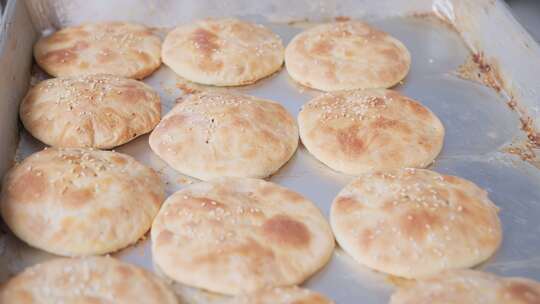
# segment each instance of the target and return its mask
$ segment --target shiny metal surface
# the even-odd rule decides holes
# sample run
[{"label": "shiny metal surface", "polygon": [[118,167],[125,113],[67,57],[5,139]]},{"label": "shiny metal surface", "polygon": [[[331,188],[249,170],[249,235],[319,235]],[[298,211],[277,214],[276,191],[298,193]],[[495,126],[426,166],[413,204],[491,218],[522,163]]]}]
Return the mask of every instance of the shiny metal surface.
[{"label": "shiny metal surface", "polygon": [[[504,234],[503,245],[493,258],[477,267],[503,275],[523,276],[540,280],[540,226],[537,220],[540,216],[540,173],[538,169],[511,155],[501,152],[501,148],[523,135],[517,114],[509,109],[503,96],[480,84],[458,78],[455,71],[469,57],[469,50],[460,36],[446,25],[426,18],[373,16],[367,21],[399,38],[409,49],[412,56],[412,70],[402,85],[395,88],[401,92],[420,101],[438,115],[447,130],[443,151],[431,168],[437,171],[461,176],[472,180],[488,190],[491,198],[500,208]],[[386,303],[394,287],[395,280],[355,263],[348,255],[338,248],[329,264],[306,282],[305,286],[324,293],[338,303]],[[333,171],[319,162],[300,145],[292,159],[269,180],[290,188],[308,197],[328,216],[330,205],[337,192],[353,178]],[[297,115],[301,106],[319,92],[299,87],[288,76],[286,70],[283,70],[251,86],[226,89],[275,100],[283,104],[293,115]],[[175,172],[149,150],[148,136],[143,136],[115,150],[132,155],[142,162],[156,169],[167,184],[168,195],[194,181]],[[27,266],[53,256],[22,244],[10,234],[0,237],[0,265],[5,265],[4,273],[15,273]],[[175,99],[183,93],[178,85],[184,83],[169,68],[162,66],[155,74],[145,80],[161,94],[164,114],[174,105]],[[150,240],[143,240],[136,245],[114,254],[119,258],[149,269],[154,269],[149,248]],[[31,153],[42,149],[43,145],[22,130],[17,158],[22,159]],[[303,28],[283,23],[266,23],[287,42]],[[219,303],[219,298],[206,296],[188,297],[185,289],[178,287],[187,303]],[[266,19],[253,14],[249,18],[261,21]]]},{"label": "shiny metal surface", "polygon": [[540,42],[540,1],[534,0],[506,0],[506,2],[509,6],[513,14],[518,20],[528,31],[534,39],[538,42]]}]

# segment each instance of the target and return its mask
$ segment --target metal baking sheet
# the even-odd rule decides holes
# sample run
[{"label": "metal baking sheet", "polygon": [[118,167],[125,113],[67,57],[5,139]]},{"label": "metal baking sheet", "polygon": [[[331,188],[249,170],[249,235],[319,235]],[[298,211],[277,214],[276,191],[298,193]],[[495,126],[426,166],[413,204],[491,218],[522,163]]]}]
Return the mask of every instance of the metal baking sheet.
[{"label": "metal baking sheet", "polygon": [[[411,50],[412,68],[404,83],[394,88],[418,100],[439,116],[446,129],[444,149],[430,169],[467,178],[486,188],[495,203],[500,207],[504,236],[503,244],[494,257],[477,268],[503,275],[523,276],[540,281],[540,225],[536,224],[540,213],[540,172],[536,167],[514,155],[504,152],[508,145],[525,140],[528,136],[521,130],[523,114],[535,116],[539,103],[533,90],[540,84],[526,86],[528,90],[521,90],[532,80],[521,74],[515,79],[506,77],[517,74],[516,65],[527,59],[533,66],[540,61],[539,55],[518,47],[511,50],[495,50],[504,58],[496,58],[507,85],[514,84],[518,87],[505,86],[500,93],[480,83],[462,79],[458,71],[474,51],[496,49],[493,45],[481,44],[487,37],[477,37],[483,30],[473,25],[482,23],[484,14],[497,16],[509,28],[499,34],[501,40],[510,39],[506,33],[520,32],[520,27],[506,12],[505,5],[497,1],[477,1],[477,5],[486,5],[486,10],[477,12],[467,10],[467,19],[460,13],[460,9],[470,8],[465,1],[322,1],[302,7],[307,1],[266,1],[250,6],[244,1],[207,1],[208,8],[199,2],[176,4],[172,1],[149,2],[134,0],[71,2],[84,7],[77,10],[62,1],[47,7],[48,1],[37,1],[29,6],[36,26],[41,30],[88,21],[107,20],[130,20],[161,27],[159,31],[164,34],[170,26],[200,17],[230,15],[263,23],[280,35],[286,45],[296,33],[315,23],[309,22],[285,22],[307,18],[318,21],[342,15],[363,19],[400,39]],[[322,292],[338,303],[387,303],[397,280],[355,263],[345,252],[337,248],[330,263],[306,282],[303,286]],[[297,86],[283,70],[250,86],[230,88],[205,87],[188,83],[174,74],[169,68],[163,66],[145,81],[158,91],[162,100],[162,114],[168,112],[186,89],[230,90],[274,100],[283,104],[293,115],[297,115],[303,104],[321,93]],[[310,199],[328,216],[331,202],[338,191],[354,177],[334,172],[319,162],[301,144],[292,159],[269,180],[297,191]],[[9,233],[4,233],[0,239],[0,281],[26,267],[53,256],[25,245]],[[157,170],[166,184],[168,195],[197,180],[175,172],[149,150],[148,136],[142,136],[115,150],[131,155]],[[148,238],[113,255],[124,260],[158,272],[153,266]],[[184,303],[219,303],[223,298],[175,284],[175,288]],[[45,146],[21,129],[17,159],[22,159]],[[521,112],[512,111],[507,105],[508,99],[519,97]],[[516,43],[529,43],[529,50],[539,47],[523,32]],[[508,54],[530,53],[527,58],[516,58],[507,70]],[[116,8],[127,5],[128,10],[102,9],[109,3]],[[438,21],[427,14],[434,11],[447,22]],[[34,68],[34,82],[44,75]],[[283,5],[292,2],[288,10],[271,5]],[[454,29],[462,30],[468,27],[469,31],[457,33]],[[462,22],[449,27],[448,22]],[[182,5],[190,7],[180,11]],[[484,30],[491,33],[494,28]]]}]

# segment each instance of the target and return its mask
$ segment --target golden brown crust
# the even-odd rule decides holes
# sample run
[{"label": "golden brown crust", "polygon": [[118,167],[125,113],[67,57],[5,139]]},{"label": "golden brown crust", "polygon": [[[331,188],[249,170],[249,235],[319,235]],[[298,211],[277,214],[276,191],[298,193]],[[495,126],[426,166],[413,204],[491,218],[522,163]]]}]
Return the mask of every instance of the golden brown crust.
[{"label": "golden brown crust", "polygon": [[445,130],[441,122],[432,112],[417,102],[392,90],[372,89],[366,90],[346,91],[322,94],[304,105],[298,116],[300,136],[305,147],[319,160],[335,170],[350,174],[361,174],[369,171],[407,167],[425,167],[433,161],[442,148]]},{"label": "golden brown crust", "polygon": [[138,241],[149,228],[164,198],[164,189],[157,174],[153,170],[142,165],[130,156],[114,152],[83,149],[61,149],[49,148],[31,155],[9,172],[4,179],[1,204],[2,217],[13,233],[30,245],[55,254],[70,256],[77,256],[109,253],[125,247]]},{"label": "golden brown crust", "polygon": [[471,182],[457,177],[441,175],[433,171],[422,169],[402,169],[376,172],[360,176],[341,191],[332,203],[330,221],[337,240],[341,247],[360,263],[379,271],[408,278],[414,278],[432,275],[442,270],[447,269],[471,267],[489,258],[499,246],[502,238],[498,209],[489,199],[486,192]]},{"label": "golden brown crust", "polygon": [[405,77],[409,71],[411,58],[407,49],[401,42],[387,34],[359,21],[349,21],[325,24],[314,27],[299,34],[290,42],[285,51],[285,60],[288,73],[296,81],[305,86],[325,91],[332,91],[375,88],[387,88],[393,86]]},{"label": "golden brown crust", "polygon": [[442,272],[436,275],[419,281],[411,287],[403,287],[398,289],[392,296],[390,304],[438,304],[457,303],[468,304],[479,303],[502,304],[536,304],[540,303],[540,283],[532,280],[521,278],[510,278],[498,277],[492,274],[470,270],[454,270]]},{"label": "golden brown crust", "polygon": [[325,264],[330,257],[334,246],[334,241],[329,226],[317,208],[310,201],[287,189],[262,180],[241,178],[222,178],[213,181],[200,183],[187,187],[168,198],[161,209],[152,226],[152,250],[154,261],[167,276],[181,283],[211,291],[227,294],[236,294],[253,291],[266,286],[285,286],[299,284]]},{"label": "golden brown crust", "polygon": [[278,103],[245,95],[207,92],[185,96],[162,120],[152,133],[149,140],[151,149],[172,167],[182,173],[204,180],[222,176],[255,177],[260,178],[268,176],[278,170],[294,153],[298,144],[298,130],[293,117]]},{"label": "golden brown crust", "polygon": [[334,302],[319,293],[306,289],[301,288],[294,286],[296,287],[276,288],[265,288],[252,293],[241,295],[234,298],[228,304],[333,304]]},{"label": "golden brown crust", "polygon": [[284,47],[279,37],[263,26],[235,19],[214,19],[200,20],[193,24],[179,26],[169,33],[164,42],[162,52],[163,62],[181,76],[189,80],[204,84],[223,86],[232,86],[250,84],[279,70],[283,62]]},{"label": "golden brown crust", "polygon": [[103,74],[76,77],[56,78],[43,81],[30,89],[20,106],[20,116],[25,127],[32,135],[48,145],[59,147],[84,147],[108,149],[121,145],[141,135],[149,132],[159,123],[161,112],[161,105],[159,95],[149,86],[139,81]]},{"label": "golden brown crust", "polygon": [[46,37],[41,38],[34,46],[34,56],[38,64],[49,74],[55,76],[74,76],[104,73],[131,78],[141,79],[149,75],[160,66],[161,39],[148,28],[141,25],[122,22],[106,22],[104,23],[93,23],[72,27],[65,28]]},{"label": "golden brown crust", "polygon": [[35,304],[77,303],[92,304],[107,304],[111,303],[126,304],[144,303],[149,304],[177,304],[176,297],[166,284],[152,274],[142,269],[109,257],[91,257],[76,259],[58,258],[29,268],[12,278],[0,288],[0,303]]}]

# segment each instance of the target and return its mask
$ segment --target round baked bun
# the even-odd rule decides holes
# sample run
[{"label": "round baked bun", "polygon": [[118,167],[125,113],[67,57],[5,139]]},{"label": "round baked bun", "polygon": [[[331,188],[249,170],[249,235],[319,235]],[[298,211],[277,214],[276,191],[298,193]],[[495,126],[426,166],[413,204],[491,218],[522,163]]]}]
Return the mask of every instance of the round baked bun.
[{"label": "round baked bun", "polygon": [[338,92],[322,94],[304,105],[298,116],[300,136],[304,145],[311,154],[332,169],[352,175],[362,174],[369,171],[409,167],[425,167],[432,163],[442,149],[445,130],[441,122],[433,113],[418,102],[391,90],[377,89]]},{"label": "round baked bun", "polygon": [[297,82],[308,87],[325,91],[331,91],[376,88],[386,88],[394,86],[406,76],[410,68],[411,58],[408,50],[401,42],[389,35],[362,22],[356,21],[348,21],[325,24],[313,27],[297,35],[288,45],[285,52],[285,60],[288,73]]},{"label": "round baked bun", "polygon": [[179,102],[162,120],[151,134],[149,141],[152,150],[173,168],[185,174],[204,180],[209,180],[216,177],[227,176],[263,178],[275,172],[292,157],[298,145],[298,129],[293,117],[279,103],[245,95],[238,95],[227,93],[215,93],[207,92],[182,97]]},{"label": "round baked bun", "polygon": [[177,192],[167,199],[153,223],[151,232],[152,244],[152,254],[155,263],[167,276],[180,283],[223,294],[236,294],[252,292],[267,286],[286,286],[299,284],[326,264],[331,256],[334,246],[334,240],[330,227],[320,212],[314,204],[297,193],[272,183],[256,179],[228,177],[192,185]]},{"label": "round baked bun", "polygon": [[521,278],[506,278],[483,272],[470,270],[454,270],[443,272],[429,278],[418,281],[412,286],[408,286],[400,288],[394,293],[390,301],[391,304],[446,304],[450,303],[473,304],[479,303],[500,304],[536,304],[540,303],[540,283],[529,279]]},{"label": "round baked bun", "polygon": [[157,277],[142,269],[109,257],[70,258],[57,258],[28,268],[11,279],[0,288],[0,303],[39,304],[57,304],[61,303],[100,304],[112,303],[121,304],[176,304],[177,300],[173,292],[169,290],[168,286]]},{"label": "round baked bun", "polygon": [[160,66],[161,39],[148,28],[141,25],[123,22],[106,22],[104,23],[92,23],[62,29],[48,36],[41,38],[34,46],[34,56],[38,65],[51,75],[56,77],[63,76],[74,76],[104,73],[131,78],[141,79],[149,75]]},{"label": "round baked bun", "polygon": [[238,296],[231,300],[229,304],[333,304],[333,302],[321,294],[310,290],[301,288],[294,286],[295,287],[277,288],[264,288],[255,292]]},{"label": "round baked bun", "polygon": [[454,176],[443,175],[426,169],[398,169],[362,175],[345,187],[336,197],[331,208],[330,220],[336,239],[341,247],[358,262],[375,270],[397,276],[408,278],[418,278],[432,275],[442,270],[471,267],[489,258],[498,248],[502,239],[501,227],[497,207],[490,201],[486,192],[471,182]]},{"label": "round baked bun", "polygon": [[61,78],[55,78],[43,81],[30,89],[20,106],[20,117],[25,127],[34,137],[49,145],[57,147],[87,147],[103,149],[109,149],[123,144],[145,133],[149,132],[158,124],[160,119],[161,107],[159,95],[149,86],[139,81],[103,74],[95,75]]},{"label": "round baked bun", "polygon": [[237,19],[229,18],[225,19],[211,19],[201,20],[191,24],[178,26],[167,35],[163,44],[162,55],[164,63],[180,76],[194,82],[210,85],[223,86],[233,86],[250,84],[275,72],[280,69],[283,63],[284,49],[280,38],[266,27]]},{"label": "round baked bun", "polygon": [[114,152],[84,149],[64,149],[48,148],[30,156],[10,170],[4,180],[0,205],[3,219],[15,235],[30,245],[55,254],[67,256],[79,256],[103,254],[118,250],[136,242],[147,232],[164,198],[164,188],[157,174],[151,169],[144,166],[128,155]]}]

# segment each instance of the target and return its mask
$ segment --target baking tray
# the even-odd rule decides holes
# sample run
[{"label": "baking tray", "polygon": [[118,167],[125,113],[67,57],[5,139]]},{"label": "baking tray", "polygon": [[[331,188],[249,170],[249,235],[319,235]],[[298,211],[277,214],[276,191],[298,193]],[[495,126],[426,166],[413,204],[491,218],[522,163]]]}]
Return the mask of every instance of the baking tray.
[{"label": "baking tray", "polygon": [[[45,147],[16,124],[17,104],[29,85],[46,77],[37,67],[31,68],[31,44],[36,38],[36,31],[45,34],[57,28],[89,21],[122,20],[145,23],[163,35],[174,25],[205,17],[235,16],[265,24],[281,36],[285,44],[297,33],[317,22],[343,17],[363,19],[398,38],[409,48],[412,58],[411,74],[396,89],[424,104],[440,117],[447,131],[443,151],[430,169],[468,178],[486,189],[494,202],[499,206],[504,234],[503,244],[494,257],[477,268],[503,275],[520,276],[540,280],[540,174],[536,157],[538,137],[536,131],[540,103],[538,95],[540,84],[536,76],[540,68],[540,47],[514,19],[503,2],[488,0],[469,1],[465,0],[373,1],[362,0],[324,1],[294,0],[251,1],[243,0],[215,1],[71,0],[26,1],[26,8],[20,0],[12,0],[7,2],[5,22],[33,23],[0,38],[0,42],[13,38],[30,40],[18,50],[1,49],[0,98],[0,125],[1,146],[0,175],[15,157],[19,160]],[[322,292],[338,303],[386,303],[393,289],[400,281],[357,264],[338,247],[330,262],[325,267],[306,282],[303,286]],[[189,83],[175,75],[169,68],[163,66],[145,81],[161,95],[163,115],[174,106],[176,98],[190,90],[222,90],[240,92],[281,102],[293,115],[297,115],[303,103],[321,93],[296,85],[283,70],[250,86],[230,88],[205,87]],[[315,159],[301,144],[292,159],[269,180],[295,190],[312,200],[327,217],[332,199],[353,177],[332,171]],[[5,230],[0,237],[0,281],[26,267],[54,256],[26,246]],[[149,150],[148,136],[142,136],[115,150],[131,155],[157,170],[166,184],[168,194],[197,181],[175,172]],[[158,272],[152,264],[149,240],[142,241],[113,255],[124,260]],[[176,284],[175,288],[185,303],[219,303],[222,298]],[[18,134],[20,138],[16,155],[13,151],[17,145],[12,139]],[[5,75],[5,71],[19,79],[18,84]],[[10,88],[12,96],[5,97],[6,88]]]}]

